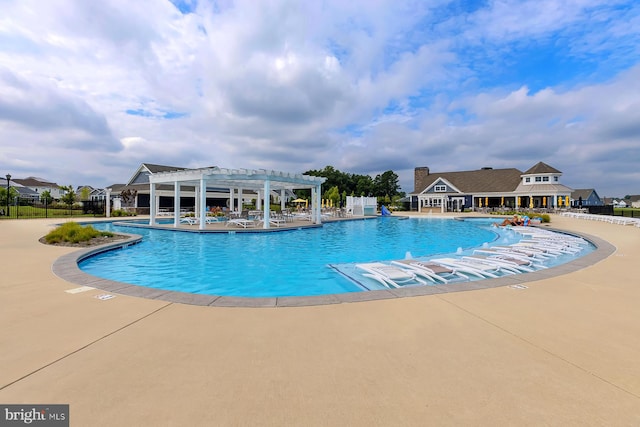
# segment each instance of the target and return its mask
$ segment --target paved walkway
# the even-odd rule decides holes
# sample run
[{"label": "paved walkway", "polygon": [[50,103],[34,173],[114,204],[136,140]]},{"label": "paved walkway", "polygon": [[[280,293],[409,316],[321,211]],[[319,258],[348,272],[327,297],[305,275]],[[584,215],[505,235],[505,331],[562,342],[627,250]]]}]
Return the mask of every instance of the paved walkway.
[{"label": "paved walkway", "polygon": [[99,290],[71,294],[64,291],[77,287],[51,273],[52,262],[74,249],[44,246],[37,240],[48,231],[53,220],[0,220],[0,403],[69,403],[72,426],[152,425],[395,426],[405,425],[640,426],[640,280],[637,273],[640,260],[640,228],[553,216],[553,227],[590,234],[614,244],[618,250],[610,257],[584,269],[564,275],[528,283],[528,289],[499,288],[362,302],[302,307],[255,308],[194,306],[122,295],[108,300],[98,300]]}]

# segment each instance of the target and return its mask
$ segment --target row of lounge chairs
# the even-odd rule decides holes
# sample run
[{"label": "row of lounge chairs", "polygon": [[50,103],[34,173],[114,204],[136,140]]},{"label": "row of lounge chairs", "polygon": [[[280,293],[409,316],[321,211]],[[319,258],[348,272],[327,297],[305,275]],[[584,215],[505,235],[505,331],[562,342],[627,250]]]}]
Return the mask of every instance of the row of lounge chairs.
[{"label": "row of lounge chairs", "polygon": [[531,272],[549,267],[543,264],[562,255],[576,255],[587,247],[589,243],[582,238],[528,227],[513,227],[512,229],[522,234],[523,238],[520,242],[507,246],[498,246],[478,248],[473,253],[457,257],[445,257],[426,260],[412,259],[394,260],[389,263],[377,262],[355,264],[356,269],[362,272],[362,276],[372,279],[387,288],[397,288],[405,286],[436,284],[446,284],[451,282],[477,279],[496,278],[507,275]]},{"label": "row of lounge chairs", "polygon": [[591,214],[575,212],[564,212],[560,215],[568,217],[588,220],[604,222],[621,225],[632,225],[640,228],[640,218],[629,217],[608,215],[603,215]]}]

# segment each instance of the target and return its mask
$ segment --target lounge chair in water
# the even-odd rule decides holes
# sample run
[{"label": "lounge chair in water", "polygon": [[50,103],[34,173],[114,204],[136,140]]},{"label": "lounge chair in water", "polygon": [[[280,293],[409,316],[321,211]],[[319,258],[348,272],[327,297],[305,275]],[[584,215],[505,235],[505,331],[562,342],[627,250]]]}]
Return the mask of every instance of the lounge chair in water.
[{"label": "lounge chair in water", "polygon": [[421,261],[413,259],[405,259],[393,261],[391,263],[413,271],[417,275],[423,277],[435,283],[449,283],[449,281],[458,279],[469,280],[468,276],[453,268],[426,261]]},{"label": "lounge chair in water", "polygon": [[449,258],[439,258],[437,259],[432,259],[431,261],[457,270],[467,274],[473,275],[480,278],[495,278],[499,277],[500,268],[499,267],[478,263],[473,263],[461,259]]},{"label": "lounge chair in water", "polygon": [[363,276],[377,281],[387,288],[397,288],[408,285],[426,285],[427,283],[416,275],[414,272],[391,265],[377,262],[372,263],[366,263],[356,264],[356,268],[364,271]]}]

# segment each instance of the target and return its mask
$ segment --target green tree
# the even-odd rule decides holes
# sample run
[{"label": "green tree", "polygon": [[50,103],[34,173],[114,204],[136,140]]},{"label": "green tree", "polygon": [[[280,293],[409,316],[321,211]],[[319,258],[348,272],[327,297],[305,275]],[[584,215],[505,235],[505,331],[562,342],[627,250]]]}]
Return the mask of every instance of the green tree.
[{"label": "green tree", "polygon": [[50,205],[53,200],[53,198],[49,190],[46,190],[42,192],[40,196],[40,201],[45,204]]},{"label": "green tree", "polygon": [[[7,189],[2,187],[0,187],[0,208],[4,208],[7,204]],[[9,190],[9,205],[13,202],[15,198],[19,196],[19,194],[17,191],[14,187],[10,187]]]},{"label": "green tree", "polygon": [[76,200],[76,194],[72,186],[70,185],[68,186],[61,186],[60,188],[65,192],[63,196],[61,197],[61,201],[71,210],[72,207]]},{"label": "green tree", "polygon": [[84,201],[89,199],[91,191],[89,188],[85,187],[83,187],[80,193],[80,200]]},{"label": "green tree", "polygon": [[369,196],[374,194],[374,181],[370,176],[366,175],[358,175],[354,191],[355,196]]},{"label": "green tree", "polygon": [[335,206],[339,206],[340,196],[340,192],[338,187],[337,186],[333,186],[325,193],[324,197],[332,201],[334,207]]},{"label": "green tree", "polygon": [[399,179],[398,175],[393,172],[390,170],[376,176],[374,180],[375,184],[375,192],[376,196],[381,197],[385,197],[387,198],[386,202],[390,201],[392,197],[398,195],[400,190]]}]

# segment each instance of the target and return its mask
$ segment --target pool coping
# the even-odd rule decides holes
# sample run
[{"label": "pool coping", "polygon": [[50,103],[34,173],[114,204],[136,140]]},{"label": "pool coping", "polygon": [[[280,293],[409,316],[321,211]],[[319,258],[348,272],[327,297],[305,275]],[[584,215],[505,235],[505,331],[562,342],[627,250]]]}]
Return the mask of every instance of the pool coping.
[{"label": "pool coping", "polygon": [[439,284],[424,286],[415,286],[391,289],[310,296],[280,297],[239,297],[196,294],[152,288],[100,278],[86,273],[79,268],[78,264],[83,260],[96,254],[130,246],[142,242],[142,236],[128,233],[118,233],[128,237],[124,240],[97,246],[72,252],[56,259],[52,265],[52,272],[62,279],[79,286],[85,286],[122,295],[199,306],[272,308],[279,307],[298,307],[360,302],[477,290],[508,286],[518,287],[525,283],[541,280],[574,272],[590,266],[609,257],[616,251],[616,247],[604,239],[583,233],[570,232],[546,226],[538,226],[555,232],[578,236],[587,240],[595,246],[595,251],[569,262],[543,270],[496,278],[446,284]]}]

